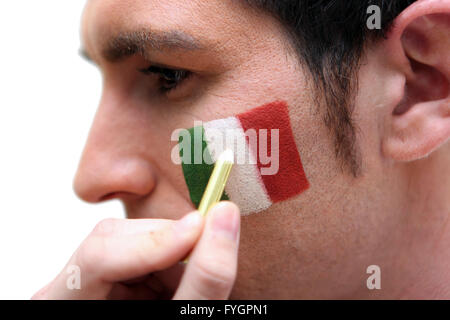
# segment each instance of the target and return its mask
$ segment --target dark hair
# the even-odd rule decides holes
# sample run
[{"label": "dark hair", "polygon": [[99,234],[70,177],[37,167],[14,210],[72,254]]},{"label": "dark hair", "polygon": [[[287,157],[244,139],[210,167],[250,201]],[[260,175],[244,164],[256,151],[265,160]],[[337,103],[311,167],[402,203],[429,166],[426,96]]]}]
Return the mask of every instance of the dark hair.
[{"label": "dark hair", "polygon": [[[402,11],[416,0],[244,0],[250,5],[268,12],[280,21],[285,28],[289,35],[302,63],[306,65],[310,72],[316,91],[325,96],[324,101],[319,101],[321,95],[317,95],[317,101],[326,105],[324,116],[325,123],[334,134],[336,157],[341,160],[343,165],[348,166],[355,178],[360,172],[360,159],[358,149],[355,144],[356,128],[352,121],[353,99],[358,86],[356,74],[359,68],[365,46],[368,41],[374,41],[384,38],[393,21]],[[366,22],[371,15],[366,12],[370,5],[377,5],[381,12],[381,29],[369,29]]]}]

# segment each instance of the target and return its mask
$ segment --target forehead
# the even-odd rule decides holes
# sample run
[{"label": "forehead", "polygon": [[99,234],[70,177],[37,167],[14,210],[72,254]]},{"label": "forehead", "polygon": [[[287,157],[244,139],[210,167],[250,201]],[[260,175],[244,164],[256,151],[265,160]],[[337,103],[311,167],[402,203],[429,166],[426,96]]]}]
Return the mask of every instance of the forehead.
[{"label": "forehead", "polygon": [[[250,41],[255,40],[260,33],[259,29],[264,22],[260,14],[250,9],[239,0],[108,0],[88,0],[82,19],[82,40],[84,48],[91,49],[104,40],[118,33],[131,30],[148,29],[163,31],[178,31],[201,38],[205,42],[219,47],[225,43],[229,45],[240,46],[248,45]],[[247,42],[246,45],[239,42]]]}]

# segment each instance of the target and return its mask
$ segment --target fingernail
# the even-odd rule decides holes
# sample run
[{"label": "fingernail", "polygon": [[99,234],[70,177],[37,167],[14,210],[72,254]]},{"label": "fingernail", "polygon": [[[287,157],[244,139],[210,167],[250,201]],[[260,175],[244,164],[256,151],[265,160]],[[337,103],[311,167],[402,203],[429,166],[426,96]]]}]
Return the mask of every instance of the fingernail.
[{"label": "fingernail", "polygon": [[202,217],[197,210],[193,212],[186,215],[181,219],[176,222],[175,227],[177,231],[177,232],[184,233],[194,230],[201,222],[202,221]]},{"label": "fingernail", "polygon": [[219,232],[230,238],[231,240],[236,241],[239,232],[240,216],[239,209],[235,204],[228,202],[220,202],[212,208],[209,214],[211,214],[213,219],[212,223],[212,227],[215,232]]}]

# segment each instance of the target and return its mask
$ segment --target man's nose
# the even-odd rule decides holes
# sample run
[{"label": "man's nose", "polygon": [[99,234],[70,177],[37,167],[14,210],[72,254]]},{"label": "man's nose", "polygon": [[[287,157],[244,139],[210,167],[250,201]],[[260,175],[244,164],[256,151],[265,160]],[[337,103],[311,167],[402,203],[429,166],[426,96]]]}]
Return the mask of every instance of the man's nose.
[{"label": "man's nose", "polygon": [[117,105],[117,99],[103,95],[87,140],[74,181],[74,189],[76,193],[82,200],[94,203],[113,198],[129,199],[142,197],[152,192],[155,184],[154,172],[151,163],[146,157],[139,140],[139,132],[135,125],[140,121],[133,122],[133,114]]}]

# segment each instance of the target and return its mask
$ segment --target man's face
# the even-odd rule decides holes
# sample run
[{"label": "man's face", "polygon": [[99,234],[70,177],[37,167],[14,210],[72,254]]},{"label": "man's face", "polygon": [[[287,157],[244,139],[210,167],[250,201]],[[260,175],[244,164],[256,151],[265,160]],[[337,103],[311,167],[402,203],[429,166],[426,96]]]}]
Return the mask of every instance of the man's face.
[{"label": "man's face", "polygon": [[[355,111],[357,128],[365,134],[357,139],[363,161],[363,174],[356,179],[341,169],[341,163],[335,158],[333,137],[323,122],[323,109],[316,104],[306,72],[289,46],[289,40],[276,20],[263,13],[246,8],[241,1],[201,0],[90,0],[87,4],[82,23],[82,45],[88,55],[99,67],[103,76],[103,95],[80,164],[75,181],[75,190],[82,199],[93,202],[116,198],[124,202],[128,218],[152,218],[177,219],[193,209],[180,166],[172,162],[171,153],[176,142],[170,141],[174,129],[192,127],[195,120],[207,121],[228,117],[276,100],[285,100],[288,104],[294,136],[310,186],[307,191],[287,201],[275,204],[264,212],[242,217],[238,276],[231,298],[298,298],[353,293],[365,287],[367,265],[384,263],[381,256],[374,258],[374,250],[394,236],[398,221],[393,217],[386,223],[386,216],[400,204],[395,202],[395,176],[384,174],[377,144],[378,134],[371,105],[381,103],[373,93],[388,92],[371,77],[371,93],[365,93],[371,68],[377,62],[369,61],[360,73],[360,88]],[[125,51],[120,43],[132,39],[133,32],[151,32],[155,37],[154,45],[131,56],[119,58]],[[186,71],[176,84],[153,73],[144,74],[138,70],[147,69],[151,66]],[[170,71],[157,69],[165,74],[173,75]],[[382,232],[377,226],[383,224]]]}]

